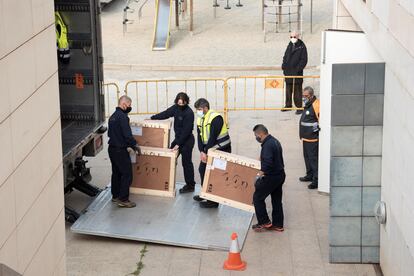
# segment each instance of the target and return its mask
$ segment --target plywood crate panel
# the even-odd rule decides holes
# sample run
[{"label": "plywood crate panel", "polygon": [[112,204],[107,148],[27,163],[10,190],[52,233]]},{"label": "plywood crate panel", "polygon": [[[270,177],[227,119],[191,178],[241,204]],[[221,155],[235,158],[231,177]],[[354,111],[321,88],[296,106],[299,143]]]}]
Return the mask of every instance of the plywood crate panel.
[{"label": "plywood crate panel", "polygon": [[207,166],[203,184],[202,192],[200,193],[200,197],[236,208],[251,212],[254,212],[254,207],[252,203],[253,199],[254,187],[256,176],[260,169],[260,161],[237,155],[215,150],[209,150],[208,155]]},{"label": "plywood crate panel", "polygon": [[133,177],[133,181],[130,188],[130,192],[136,194],[140,194],[160,196],[171,197],[175,197],[175,186],[176,162],[177,152],[174,152],[169,149],[165,149],[148,147],[141,147],[141,155],[135,156],[135,160],[132,160]]},{"label": "plywood crate panel", "polygon": [[130,124],[133,135],[139,146],[153,147],[162,148],[168,148],[169,146],[171,124],[171,120],[145,120],[141,122],[131,122]]}]

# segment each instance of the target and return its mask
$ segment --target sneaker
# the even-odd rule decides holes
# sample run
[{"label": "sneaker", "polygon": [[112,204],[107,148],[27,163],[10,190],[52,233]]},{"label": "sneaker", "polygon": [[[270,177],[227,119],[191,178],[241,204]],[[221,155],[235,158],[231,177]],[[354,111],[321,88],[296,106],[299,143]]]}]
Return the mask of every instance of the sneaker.
[{"label": "sneaker", "polygon": [[299,181],[304,182],[311,182],[313,178],[310,176],[303,176],[305,177],[301,177],[300,176]]},{"label": "sneaker", "polygon": [[194,188],[195,190],[194,186],[192,186],[187,184],[184,186],[180,189],[179,188],[179,193],[181,194],[185,193],[189,193],[194,192]]},{"label": "sneaker", "polygon": [[195,195],[193,198],[194,200],[199,202],[206,201],[198,195]]},{"label": "sneaker", "polygon": [[298,115],[302,114],[303,112],[303,110],[296,110],[295,114]]},{"label": "sneaker", "polygon": [[252,229],[256,232],[261,232],[266,230],[270,230],[272,226],[272,224],[269,220],[269,222],[262,224],[256,223],[258,224],[252,225]]},{"label": "sneaker", "polygon": [[130,200],[125,201],[121,201],[119,200],[117,204],[118,204],[119,207],[124,208],[132,208],[136,207],[136,203],[129,201]]},{"label": "sneaker", "polygon": [[279,226],[274,226],[272,225],[268,230],[279,232],[283,232],[284,230],[284,228]]},{"label": "sneaker", "polygon": [[112,203],[118,203],[119,201],[119,199],[118,198],[114,198],[114,196],[111,200]]},{"label": "sneaker", "polygon": [[318,188],[318,184],[312,183],[308,185],[308,189],[317,189]]},{"label": "sneaker", "polygon": [[203,201],[199,203],[201,208],[218,208],[219,205],[220,204],[212,201],[206,200],[208,201]]}]

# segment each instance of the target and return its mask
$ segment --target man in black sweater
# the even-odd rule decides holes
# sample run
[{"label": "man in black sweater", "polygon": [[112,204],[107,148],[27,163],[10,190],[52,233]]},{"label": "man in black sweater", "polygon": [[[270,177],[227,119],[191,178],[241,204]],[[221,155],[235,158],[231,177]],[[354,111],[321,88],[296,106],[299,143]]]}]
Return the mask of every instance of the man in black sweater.
[{"label": "man in black sweater", "polygon": [[[198,148],[200,152],[200,160],[199,170],[201,181],[201,185],[203,185],[204,178],[206,167],[208,149],[212,148],[231,153],[231,142],[227,126],[222,116],[217,112],[210,109],[209,103],[205,98],[200,98],[195,102],[195,106],[197,114],[197,118]],[[212,201],[205,201],[197,195],[193,197],[195,200],[200,202],[200,207],[205,208],[217,208],[219,204]]]},{"label": "man in black sweater", "polygon": [[[252,230],[259,232],[265,230],[272,230],[280,232],[284,231],[283,225],[284,221],[282,198],[283,193],[282,189],[285,179],[285,174],[282,148],[280,142],[275,138],[269,134],[267,128],[263,125],[260,124],[255,126],[253,130],[257,141],[262,144],[261,147],[262,147],[260,156],[261,164],[261,171],[258,175],[258,178],[255,185],[255,191],[253,197],[253,202],[258,223],[252,226]],[[271,194],[272,208],[272,221],[270,221],[266,208],[265,199]]]},{"label": "man in black sweater", "polygon": [[152,120],[162,120],[174,117],[174,126],[175,138],[170,147],[174,150],[178,150],[182,157],[182,163],[186,185],[179,190],[180,193],[186,193],[193,192],[195,184],[194,177],[194,167],[192,161],[192,152],[194,147],[195,141],[193,134],[194,122],[194,113],[188,105],[189,103],[189,98],[187,94],[183,92],[177,94],[174,102],[175,104],[164,111],[151,117]]},{"label": "man in black sweater", "polygon": [[112,202],[116,203],[119,207],[132,208],[137,205],[133,202],[129,201],[129,188],[132,182],[132,167],[129,152],[135,154],[135,153],[140,154],[140,150],[135,139],[134,138],[129,123],[129,118],[127,114],[131,111],[131,99],[127,96],[122,96],[119,100],[117,109],[111,116],[108,121],[108,129],[109,143],[108,152],[112,167],[111,186],[112,198]]},{"label": "man in black sweater", "polygon": [[[285,76],[303,76],[303,71],[306,65],[308,60],[307,49],[303,41],[299,39],[299,34],[296,32],[292,32],[290,35],[290,41],[288,45],[283,58],[282,68]],[[289,111],[292,106],[292,93],[296,108],[302,108],[302,90],[303,78],[285,78],[286,88],[286,98],[285,107],[286,109],[282,109],[282,111]],[[301,114],[303,110],[297,110],[295,114]]]}]

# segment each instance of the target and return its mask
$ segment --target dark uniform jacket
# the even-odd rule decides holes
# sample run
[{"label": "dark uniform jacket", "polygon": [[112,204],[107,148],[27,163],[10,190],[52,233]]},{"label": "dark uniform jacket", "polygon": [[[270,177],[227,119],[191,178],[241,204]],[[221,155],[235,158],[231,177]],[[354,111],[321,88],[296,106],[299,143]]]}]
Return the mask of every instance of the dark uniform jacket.
[{"label": "dark uniform jacket", "polygon": [[115,112],[110,116],[108,123],[108,134],[109,138],[108,145],[120,148],[125,148],[130,147],[136,150],[136,145],[137,143],[133,136],[129,123],[130,121],[128,116],[121,108],[117,107]]},{"label": "dark uniform jacket", "polygon": [[261,164],[261,170],[265,176],[281,176],[285,174],[284,168],[283,151],[280,142],[275,138],[271,135],[268,135],[264,140],[261,145],[261,152],[260,156]]},{"label": "dark uniform jacket", "polygon": [[301,139],[306,142],[317,142],[319,138],[319,115],[320,109],[319,100],[314,96],[304,107],[299,124],[299,134]]},{"label": "dark uniform jacket", "polygon": [[194,126],[194,114],[190,107],[187,104],[184,109],[180,109],[178,105],[174,105],[166,110],[158,114],[151,116],[151,119],[156,120],[162,120],[174,117],[174,126],[175,138],[171,145],[171,148],[178,144],[181,148],[192,135],[193,130]]},{"label": "dark uniform jacket", "polygon": [[[284,55],[283,60],[282,66],[283,72],[285,76],[303,76],[303,71],[307,63],[308,59],[307,50],[305,45],[302,40],[298,39],[298,41],[294,44],[291,42],[289,43]],[[285,78],[286,83],[291,84],[293,83],[293,79]],[[295,79],[295,83],[302,83],[304,79]]]}]

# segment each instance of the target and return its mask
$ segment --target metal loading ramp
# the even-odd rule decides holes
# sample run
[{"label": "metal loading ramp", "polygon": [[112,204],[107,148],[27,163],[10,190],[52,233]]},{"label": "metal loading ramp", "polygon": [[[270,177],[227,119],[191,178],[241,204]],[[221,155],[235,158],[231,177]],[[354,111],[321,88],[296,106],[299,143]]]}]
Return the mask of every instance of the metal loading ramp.
[{"label": "metal loading ramp", "polygon": [[[235,231],[238,235],[241,249],[246,238],[253,214],[248,212],[221,205],[216,209],[206,209],[200,208],[198,203],[192,199],[193,193],[181,195],[177,192],[176,198],[169,198],[139,195],[131,195],[130,199],[137,203],[137,207],[130,209],[119,208],[111,202],[111,193],[108,186],[93,202],[82,216],[71,226],[71,231],[75,233],[140,241],[185,247],[215,250],[229,250],[231,233]],[[178,184],[177,189],[181,188],[184,184]]]},{"label": "metal loading ramp", "polygon": [[170,20],[172,6],[171,4],[172,0],[156,0],[156,13],[154,31],[154,35],[153,39],[152,50],[164,50],[168,49],[169,44],[169,40]]}]

